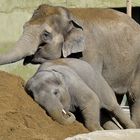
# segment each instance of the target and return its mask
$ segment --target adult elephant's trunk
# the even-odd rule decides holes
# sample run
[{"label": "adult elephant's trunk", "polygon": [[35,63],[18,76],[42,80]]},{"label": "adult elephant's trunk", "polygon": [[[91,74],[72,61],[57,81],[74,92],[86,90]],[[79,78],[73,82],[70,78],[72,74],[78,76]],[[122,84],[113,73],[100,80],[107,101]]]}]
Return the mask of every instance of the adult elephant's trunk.
[{"label": "adult elephant's trunk", "polygon": [[16,47],[11,50],[7,53],[4,54],[0,54],[0,65],[5,64],[13,63],[18,61],[26,57],[27,56],[34,54],[37,49],[37,48],[39,44],[39,39],[37,37],[39,36],[33,36],[30,31],[25,31],[19,40],[17,41],[16,46]]}]

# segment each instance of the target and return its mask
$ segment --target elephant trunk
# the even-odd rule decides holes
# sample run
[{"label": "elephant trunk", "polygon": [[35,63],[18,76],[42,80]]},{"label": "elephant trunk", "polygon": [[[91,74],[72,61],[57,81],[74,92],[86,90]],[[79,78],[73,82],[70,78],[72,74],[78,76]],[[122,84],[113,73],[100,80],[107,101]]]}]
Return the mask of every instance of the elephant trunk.
[{"label": "elephant trunk", "polygon": [[70,112],[66,112],[66,111],[62,109],[61,111],[54,111],[50,113],[52,114],[50,114],[52,118],[61,124],[64,124],[65,125],[73,123],[75,120],[75,116]]},{"label": "elephant trunk", "polygon": [[30,56],[30,55],[34,54],[37,49],[39,43],[39,39],[37,39],[33,36],[27,33],[24,33],[18,41],[17,40],[16,46],[17,47],[15,47],[7,53],[3,54],[0,54],[0,65],[6,64],[13,63],[25,58],[26,56]]},{"label": "elephant trunk", "polygon": [[58,103],[57,101],[57,105],[54,107],[49,105],[48,104],[45,108],[50,116],[52,117],[52,119],[60,123],[61,124],[66,124],[64,125],[69,124],[70,124],[74,122],[75,120],[75,116],[70,112],[65,111],[62,104],[60,102]]}]

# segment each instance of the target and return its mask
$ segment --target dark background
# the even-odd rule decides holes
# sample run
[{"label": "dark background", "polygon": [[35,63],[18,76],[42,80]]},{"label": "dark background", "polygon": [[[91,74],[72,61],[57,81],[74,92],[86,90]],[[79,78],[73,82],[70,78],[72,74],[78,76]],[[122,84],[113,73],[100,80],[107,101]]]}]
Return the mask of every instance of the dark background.
[{"label": "dark background", "polygon": [[[132,18],[136,20],[134,21],[137,21],[140,25],[140,7],[132,7]],[[111,8],[125,13],[126,13],[126,7],[122,7],[120,8]]]}]

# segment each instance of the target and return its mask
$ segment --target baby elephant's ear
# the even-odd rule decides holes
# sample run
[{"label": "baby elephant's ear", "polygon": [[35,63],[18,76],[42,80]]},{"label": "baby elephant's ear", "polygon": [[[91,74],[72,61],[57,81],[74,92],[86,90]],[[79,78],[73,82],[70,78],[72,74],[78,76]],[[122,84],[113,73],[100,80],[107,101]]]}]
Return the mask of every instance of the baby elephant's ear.
[{"label": "baby elephant's ear", "polygon": [[[68,92],[68,86],[65,79],[66,79],[65,75],[54,68],[53,70],[52,68],[52,72],[53,74],[57,80],[57,82],[61,82],[61,85],[62,83],[64,87],[65,85],[65,88]],[[66,73],[68,72],[64,69],[62,70],[64,71],[62,72]],[[65,72],[65,71],[66,71],[66,72]]]},{"label": "baby elephant's ear", "polygon": [[63,57],[66,57],[73,53],[81,52],[84,51],[85,47],[85,38],[83,34],[83,30],[79,28],[73,28],[69,33],[65,39],[65,41],[62,48]]},{"label": "baby elephant's ear", "polygon": [[62,81],[60,82],[65,83],[64,80],[64,75],[60,72],[54,69],[52,69],[52,73],[55,77],[57,81]]}]

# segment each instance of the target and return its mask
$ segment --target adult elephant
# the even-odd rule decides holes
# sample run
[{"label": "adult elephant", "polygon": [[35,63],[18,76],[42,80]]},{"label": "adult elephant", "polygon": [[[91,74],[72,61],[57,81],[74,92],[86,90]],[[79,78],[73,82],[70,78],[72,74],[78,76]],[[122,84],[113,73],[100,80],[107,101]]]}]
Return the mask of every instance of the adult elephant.
[{"label": "adult elephant", "polygon": [[135,123],[137,127],[140,127],[140,108],[139,110],[140,104],[140,85],[139,87],[140,79],[140,70],[138,66],[140,58],[140,47],[139,43],[140,35],[140,26],[132,19],[126,15],[122,13],[109,9],[87,9],[79,8],[69,9],[61,7],[56,7],[45,5],[40,5],[34,12],[33,16],[31,18],[24,26],[24,30],[23,34],[17,43],[17,46],[9,53],[0,55],[0,64],[12,63],[22,59],[28,56],[32,56],[33,58],[32,62],[36,62],[36,57],[38,61],[46,59],[53,59],[61,57],[61,56],[66,57],[73,53],[82,52],[82,59],[89,63],[100,73],[103,78],[103,82],[107,83],[107,90],[109,86],[109,88],[115,92],[119,94],[129,92],[130,98],[134,97],[134,99],[131,103],[131,107],[132,119]]}]

